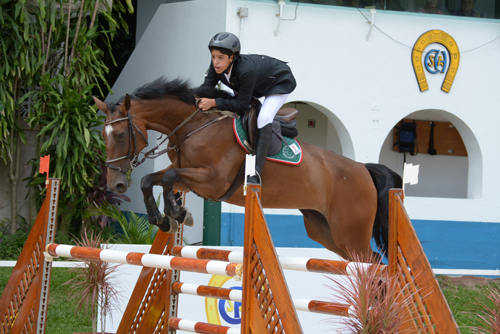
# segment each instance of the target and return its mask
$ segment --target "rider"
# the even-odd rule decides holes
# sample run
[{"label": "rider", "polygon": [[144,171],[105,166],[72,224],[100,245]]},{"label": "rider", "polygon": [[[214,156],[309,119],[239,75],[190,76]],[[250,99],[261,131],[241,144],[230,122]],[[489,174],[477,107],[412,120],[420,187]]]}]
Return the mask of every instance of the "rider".
[{"label": "rider", "polygon": [[257,121],[257,133],[255,146],[256,166],[257,175],[251,175],[246,182],[260,184],[263,166],[270,146],[272,134],[272,123],[275,116],[296,86],[296,81],[288,65],[284,62],[277,59],[262,55],[240,55],[240,41],[233,33],[222,32],[215,35],[210,41],[208,45],[212,58],[208,73],[202,86],[208,86],[213,87],[220,81],[236,93],[235,99],[214,98],[216,99],[202,98],[198,104],[199,108],[204,111],[214,108],[236,112],[244,112],[249,109],[252,97],[260,98],[265,96]]}]

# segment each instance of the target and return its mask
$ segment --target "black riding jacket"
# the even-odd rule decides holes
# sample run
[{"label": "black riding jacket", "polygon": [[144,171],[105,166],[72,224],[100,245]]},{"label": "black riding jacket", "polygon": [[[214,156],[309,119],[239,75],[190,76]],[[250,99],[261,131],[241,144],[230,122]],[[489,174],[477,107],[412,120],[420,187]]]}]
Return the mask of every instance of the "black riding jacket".
[{"label": "black riding jacket", "polygon": [[215,98],[218,110],[227,110],[235,112],[243,112],[249,109],[252,97],[258,98],[274,94],[289,94],[295,89],[296,85],[295,79],[289,66],[283,61],[270,57],[262,55],[239,55],[233,63],[229,83],[224,73],[217,74],[211,62],[209,71],[202,86],[207,86],[214,87],[220,81],[233,90],[236,94],[235,98],[231,99]]}]

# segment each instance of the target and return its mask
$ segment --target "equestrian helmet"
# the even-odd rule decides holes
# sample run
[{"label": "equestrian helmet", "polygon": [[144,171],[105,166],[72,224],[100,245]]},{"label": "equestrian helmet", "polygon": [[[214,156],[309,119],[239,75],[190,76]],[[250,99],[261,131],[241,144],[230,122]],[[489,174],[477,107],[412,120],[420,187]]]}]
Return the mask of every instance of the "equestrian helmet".
[{"label": "equestrian helmet", "polygon": [[236,58],[240,53],[241,46],[238,37],[231,33],[227,32],[222,32],[215,35],[210,41],[208,47],[212,49],[212,47],[225,49],[230,51],[234,53]]}]

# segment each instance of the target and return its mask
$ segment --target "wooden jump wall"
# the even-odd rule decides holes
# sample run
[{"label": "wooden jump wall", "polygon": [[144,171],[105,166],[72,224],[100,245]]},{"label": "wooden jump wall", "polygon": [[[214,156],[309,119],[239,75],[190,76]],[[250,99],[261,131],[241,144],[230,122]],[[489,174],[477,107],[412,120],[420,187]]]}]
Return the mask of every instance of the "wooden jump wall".
[{"label": "wooden jump wall", "polygon": [[[45,334],[51,263],[44,258],[44,249],[48,260],[52,256],[63,256],[139,265],[143,268],[116,334],[133,333],[174,333],[178,330],[188,330],[198,333],[258,334],[265,333],[303,333],[295,308],[306,311],[349,316],[351,306],[312,300],[293,300],[284,279],[282,268],[325,273],[352,273],[352,266],[349,262],[289,257],[280,257],[281,267],[270,236],[260,202],[260,186],[249,185],[245,210],[245,244],[243,253],[187,247],[181,247],[182,227],[174,234],[158,233],[149,254],[126,252],[53,244],[56,223],[59,180],[50,179],[47,196],[14,270],[0,299],[0,334],[34,333]],[[413,301],[406,311],[409,317],[415,317],[418,321],[408,321],[404,328],[412,333],[460,333],[403,206],[403,193],[399,190],[390,190],[390,233],[389,266],[374,268],[367,264],[367,270],[389,270],[398,275],[400,287],[410,286]],[[187,293],[232,300],[242,300],[242,325],[238,329],[177,318],[177,306],[180,293]],[[192,285],[180,282],[180,272],[185,270],[213,274],[241,277],[243,281],[243,290],[237,293],[227,289]]]}]

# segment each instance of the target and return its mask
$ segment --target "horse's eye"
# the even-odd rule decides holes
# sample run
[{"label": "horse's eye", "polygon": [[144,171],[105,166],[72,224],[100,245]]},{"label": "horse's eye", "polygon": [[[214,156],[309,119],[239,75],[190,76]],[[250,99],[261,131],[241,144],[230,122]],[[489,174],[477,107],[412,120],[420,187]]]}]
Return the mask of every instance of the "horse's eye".
[{"label": "horse's eye", "polygon": [[117,135],[117,139],[124,139],[126,135],[125,133],[118,133]]}]

